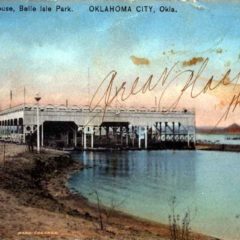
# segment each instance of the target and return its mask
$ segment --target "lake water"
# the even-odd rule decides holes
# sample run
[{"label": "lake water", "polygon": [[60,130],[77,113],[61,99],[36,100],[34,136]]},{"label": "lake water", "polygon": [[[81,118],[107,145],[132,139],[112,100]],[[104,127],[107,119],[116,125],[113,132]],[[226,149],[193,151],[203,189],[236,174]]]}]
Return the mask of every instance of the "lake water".
[{"label": "lake water", "polygon": [[176,212],[183,216],[186,211],[190,211],[191,217],[191,228],[197,231],[226,239],[235,240],[240,239],[240,160],[239,153],[227,152],[199,151],[133,151],[111,152],[85,152],[73,155],[74,158],[92,167],[76,173],[69,179],[69,185],[70,189],[79,192],[93,202],[96,202],[96,195],[92,194],[96,189],[103,204],[110,206],[112,202],[117,205],[119,210],[144,218],[164,223],[168,223],[168,216],[171,212],[171,199],[175,196],[177,201],[176,208]]}]

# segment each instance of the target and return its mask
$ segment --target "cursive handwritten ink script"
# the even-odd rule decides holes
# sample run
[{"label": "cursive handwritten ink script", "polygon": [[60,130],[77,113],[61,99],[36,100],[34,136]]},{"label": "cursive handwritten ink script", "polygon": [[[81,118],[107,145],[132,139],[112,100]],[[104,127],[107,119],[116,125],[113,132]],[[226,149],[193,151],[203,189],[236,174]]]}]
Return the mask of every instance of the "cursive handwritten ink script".
[{"label": "cursive handwritten ink script", "polygon": [[[240,77],[240,72],[230,80],[231,69],[228,69],[220,80],[216,81],[212,75],[200,89],[196,87],[197,83],[207,68],[209,61],[207,57],[202,63],[197,71],[190,69],[188,69],[176,72],[176,67],[180,64],[177,62],[170,68],[165,67],[158,78],[151,73],[145,82],[140,84],[140,76],[136,77],[132,84],[128,87],[127,81],[123,81],[119,86],[115,87],[115,83],[117,78],[118,72],[114,70],[110,71],[103,79],[93,95],[90,104],[90,111],[94,111],[97,107],[102,107],[103,111],[102,120],[104,119],[107,110],[116,99],[120,97],[120,101],[124,102],[131,97],[153,91],[158,87],[160,87],[159,96],[157,107],[158,112],[161,108],[161,104],[169,88],[181,78],[183,82],[183,86],[171,105],[167,110],[174,110],[178,106],[179,102],[189,89],[191,98],[195,99],[201,95],[214,90],[222,86],[226,86],[232,84],[237,84]],[[226,120],[231,112],[234,112],[237,106],[240,105],[240,91],[238,94],[234,94],[222,117],[218,120],[217,125],[223,120]]]}]

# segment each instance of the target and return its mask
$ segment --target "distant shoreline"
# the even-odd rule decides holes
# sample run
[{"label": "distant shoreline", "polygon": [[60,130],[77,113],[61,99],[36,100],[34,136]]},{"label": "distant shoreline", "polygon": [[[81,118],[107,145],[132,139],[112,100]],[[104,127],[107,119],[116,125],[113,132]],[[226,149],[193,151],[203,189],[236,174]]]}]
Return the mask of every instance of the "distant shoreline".
[{"label": "distant shoreline", "polygon": [[203,150],[214,151],[218,151],[235,152],[240,152],[240,145],[226,144],[218,144],[206,143],[202,143],[200,144],[196,144],[196,150]]},{"label": "distant shoreline", "polygon": [[239,125],[235,123],[227,127],[197,127],[196,130],[196,134],[218,134],[235,135],[240,135],[240,125]]}]

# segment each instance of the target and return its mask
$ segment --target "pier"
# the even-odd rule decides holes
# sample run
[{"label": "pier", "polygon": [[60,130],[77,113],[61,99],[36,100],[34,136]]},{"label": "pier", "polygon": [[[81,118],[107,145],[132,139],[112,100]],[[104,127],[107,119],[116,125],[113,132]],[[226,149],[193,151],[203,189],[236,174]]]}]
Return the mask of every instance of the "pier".
[{"label": "pier", "polygon": [[[180,111],[157,111],[154,109],[148,109],[144,108],[138,109],[133,108],[125,109],[120,109],[108,108],[106,112],[100,107],[91,111],[88,106],[73,106],[39,105],[39,130],[40,146],[45,147],[64,148],[69,147],[82,149],[105,148],[136,149],[179,149],[184,148],[191,149],[195,149],[195,112],[184,109]],[[19,105],[0,112],[0,140],[19,143],[26,143],[27,135],[32,134],[37,140],[37,130],[38,126],[37,117],[37,105]]]}]

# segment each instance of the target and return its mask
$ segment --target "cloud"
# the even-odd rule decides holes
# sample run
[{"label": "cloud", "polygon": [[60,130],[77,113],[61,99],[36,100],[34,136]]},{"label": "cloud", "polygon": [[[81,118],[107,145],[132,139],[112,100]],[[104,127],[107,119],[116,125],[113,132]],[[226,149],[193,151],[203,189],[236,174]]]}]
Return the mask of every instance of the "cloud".
[{"label": "cloud", "polygon": [[[229,105],[234,95],[238,95],[240,91],[240,83],[238,83],[240,79],[240,74],[237,74],[239,75],[233,77],[227,76],[224,79],[224,85],[223,83],[219,84],[220,80],[222,82],[224,76],[223,76],[220,78],[212,81],[211,85],[211,89],[213,90],[208,90],[206,93],[211,96],[215,97],[217,100],[216,108],[217,107],[220,109],[222,109]],[[210,80],[202,77],[201,80],[202,84],[205,85]]]},{"label": "cloud", "polygon": [[100,32],[102,32],[109,31],[109,30],[118,28],[121,24],[122,25],[126,24],[127,21],[130,21],[135,18],[139,16],[139,14],[135,14],[133,15],[129,14],[131,15],[125,16],[125,17],[113,22],[105,24],[104,26],[104,24],[95,31]]},{"label": "cloud", "polygon": [[185,54],[189,51],[185,50],[177,50],[171,49],[167,51],[163,51],[162,54],[165,55],[176,55]]},{"label": "cloud", "polygon": [[230,67],[231,63],[231,61],[227,61],[224,63],[224,67]]},{"label": "cloud", "polygon": [[194,0],[179,0],[179,1],[190,5],[194,8],[198,10],[203,10],[208,9],[203,5],[198,2],[200,1]]},{"label": "cloud", "polygon": [[184,67],[189,66],[195,65],[199,63],[204,61],[204,58],[200,57],[193,57],[193,58],[187,61],[184,61],[183,64]]},{"label": "cloud", "polygon": [[216,53],[221,54],[223,51],[223,49],[221,48],[217,48],[216,51]]},{"label": "cloud", "polygon": [[136,65],[149,65],[150,63],[150,61],[146,58],[142,58],[134,56],[129,57],[131,58],[132,62]]}]

